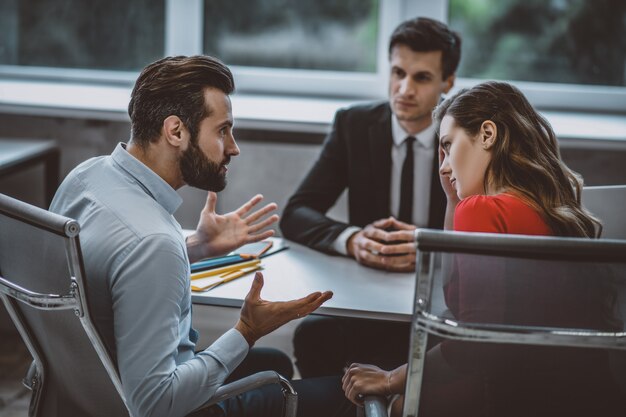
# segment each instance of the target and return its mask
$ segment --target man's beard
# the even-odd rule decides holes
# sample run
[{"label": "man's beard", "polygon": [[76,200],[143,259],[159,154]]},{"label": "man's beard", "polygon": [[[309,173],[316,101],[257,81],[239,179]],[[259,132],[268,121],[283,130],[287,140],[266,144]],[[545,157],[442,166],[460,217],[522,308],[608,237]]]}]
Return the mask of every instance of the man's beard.
[{"label": "man's beard", "polygon": [[218,164],[208,159],[200,149],[196,140],[190,140],[189,146],[183,153],[180,159],[180,169],[185,183],[193,187],[208,191],[218,192],[223,190],[226,185],[226,175],[220,172],[222,166],[228,164],[228,157],[222,163]]}]

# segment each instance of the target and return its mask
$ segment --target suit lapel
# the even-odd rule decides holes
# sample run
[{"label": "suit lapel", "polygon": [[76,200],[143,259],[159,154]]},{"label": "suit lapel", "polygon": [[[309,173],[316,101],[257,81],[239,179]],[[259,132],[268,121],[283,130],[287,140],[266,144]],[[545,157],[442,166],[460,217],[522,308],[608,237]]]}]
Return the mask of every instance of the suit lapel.
[{"label": "suit lapel", "polygon": [[380,117],[374,120],[368,131],[369,137],[368,137],[370,152],[371,167],[374,180],[372,192],[374,201],[378,202],[378,210],[380,214],[377,218],[389,217],[391,166],[391,149],[392,145],[391,122],[391,113],[390,108],[386,106]]}]

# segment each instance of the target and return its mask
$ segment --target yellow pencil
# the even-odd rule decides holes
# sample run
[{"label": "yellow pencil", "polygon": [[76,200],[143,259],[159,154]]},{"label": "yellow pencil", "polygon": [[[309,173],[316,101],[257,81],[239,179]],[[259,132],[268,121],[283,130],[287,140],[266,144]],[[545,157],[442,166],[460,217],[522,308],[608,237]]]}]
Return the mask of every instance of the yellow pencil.
[{"label": "yellow pencil", "polygon": [[226,283],[240,277],[249,273],[260,269],[262,265],[258,265],[251,267],[247,268],[237,271],[233,271],[233,273],[228,273],[230,274],[225,275],[220,283]]},{"label": "yellow pencil", "polygon": [[192,280],[214,276],[221,275],[245,268],[257,265],[262,261],[259,259],[254,259],[249,261],[239,263],[223,267],[200,272],[191,274],[191,280]]},{"label": "yellow pencil", "polygon": [[201,287],[193,285],[191,287],[192,291],[206,291],[216,287],[217,286],[231,281],[249,273],[257,270],[261,268],[261,264],[258,264],[253,266],[234,271],[223,276],[222,276],[220,280],[216,282],[212,282],[211,284]]}]

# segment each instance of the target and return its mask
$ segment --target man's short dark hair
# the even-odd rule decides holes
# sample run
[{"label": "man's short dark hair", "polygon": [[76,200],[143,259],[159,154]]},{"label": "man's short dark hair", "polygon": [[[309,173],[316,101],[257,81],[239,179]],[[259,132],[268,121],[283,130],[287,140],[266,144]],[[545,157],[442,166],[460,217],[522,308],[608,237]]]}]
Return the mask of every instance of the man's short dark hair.
[{"label": "man's short dark hair", "polygon": [[438,21],[428,18],[421,17],[409,20],[400,24],[394,31],[391,37],[389,45],[390,56],[395,45],[405,45],[415,52],[423,52],[442,51],[442,77],[444,80],[456,72],[460,60],[461,52],[461,39],[458,33],[451,30],[444,24]]},{"label": "man's short dark hair", "polygon": [[216,88],[228,95],[234,91],[234,81],[231,71],[218,59],[208,56],[176,56],[161,59],[145,67],[139,76],[132,91],[128,109],[132,127],[132,140],[141,146],[145,146],[159,138],[164,119],[172,115],[178,116],[189,131],[192,138],[198,136],[199,124],[204,118],[209,116],[211,111],[205,102],[204,95],[205,88]]}]

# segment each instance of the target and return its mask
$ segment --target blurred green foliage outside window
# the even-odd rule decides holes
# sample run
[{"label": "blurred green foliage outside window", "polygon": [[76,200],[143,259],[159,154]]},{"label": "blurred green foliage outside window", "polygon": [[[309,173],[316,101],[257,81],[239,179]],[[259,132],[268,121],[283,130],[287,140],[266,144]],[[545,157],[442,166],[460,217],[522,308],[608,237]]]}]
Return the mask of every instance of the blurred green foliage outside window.
[{"label": "blurred green foliage outside window", "polygon": [[376,73],[379,4],[377,0],[318,0],[314,1],[292,0],[269,0],[259,1],[237,0],[204,0],[204,53],[219,56],[226,64],[256,67],[365,72]]},{"label": "blurred green foliage outside window", "polygon": [[463,53],[458,75],[466,78],[490,79],[615,86],[626,86],[626,0],[449,0],[449,25],[463,36]]},{"label": "blurred green foliage outside window", "polygon": [[165,6],[162,0],[0,0],[0,26],[2,30],[0,37],[0,65],[9,65],[108,70],[140,70],[148,63],[164,56]]}]

